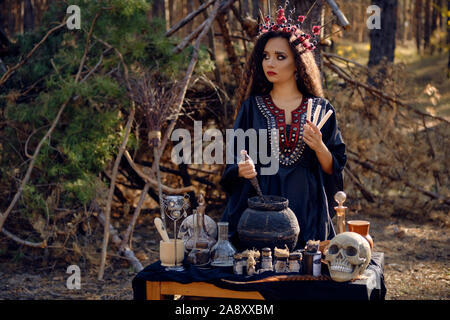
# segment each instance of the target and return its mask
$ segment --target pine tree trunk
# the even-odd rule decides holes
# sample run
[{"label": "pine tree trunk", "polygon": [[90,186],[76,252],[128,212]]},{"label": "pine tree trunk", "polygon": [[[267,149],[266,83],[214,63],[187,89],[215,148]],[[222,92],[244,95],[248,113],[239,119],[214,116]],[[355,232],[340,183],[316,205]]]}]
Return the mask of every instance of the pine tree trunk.
[{"label": "pine tree trunk", "polygon": [[[448,50],[449,57],[448,61],[447,78],[450,78],[450,50]],[[447,27],[447,45],[449,48],[450,44],[450,28]],[[447,0],[447,13],[450,9],[450,0]],[[449,17],[447,14],[447,26],[448,26],[450,19],[449,21]]]},{"label": "pine tree trunk", "polygon": [[165,19],[164,0],[153,0],[152,3],[152,18],[158,18]]},{"label": "pine tree trunk", "polygon": [[[430,33],[432,37],[435,33],[438,27],[438,22],[437,24],[438,18],[438,0],[432,0],[432,6],[431,11],[432,9],[431,20],[431,26]],[[436,49],[438,45],[439,47],[440,38],[437,32],[436,36],[437,40],[438,41],[431,45],[430,50],[430,54],[432,55]]]},{"label": "pine tree trunk", "polygon": [[407,39],[408,39],[408,35],[410,26],[411,18],[410,20],[409,3],[410,0],[404,0],[403,7],[403,29],[402,40],[402,44],[405,44]]},{"label": "pine tree trunk", "polygon": [[369,56],[369,66],[373,66],[378,65],[383,58],[386,58],[388,62],[393,62],[395,53],[397,22],[397,0],[374,0],[373,3],[381,8],[381,29],[374,29],[370,30],[371,46]]},{"label": "pine tree trunk", "polygon": [[169,30],[171,25],[170,22],[170,5],[169,0],[164,0],[164,15],[165,19],[166,31],[168,31]]},{"label": "pine tree trunk", "polygon": [[34,29],[34,10],[32,2],[32,0],[24,0],[24,32],[31,31]]},{"label": "pine tree trunk", "polygon": [[[382,61],[386,60],[386,62],[390,63],[394,62],[396,41],[397,19],[397,0],[375,0],[371,3],[380,7],[381,11],[381,29],[371,29],[369,34],[370,38],[370,49],[368,66],[373,67],[378,66]],[[382,65],[377,71],[379,75],[375,78],[369,77],[368,82],[373,86],[380,89],[384,86],[384,75],[386,70],[384,65]]]},{"label": "pine tree trunk", "polygon": [[[194,1],[190,0],[186,0],[186,4],[187,12],[188,14],[194,11]],[[186,26],[187,34],[190,34],[193,30],[193,23],[190,23]]]},{"label": "pine tree trunk", "polygon": [[430,0],[426,0],[425,6],[424,9],[425,18],[424,29],[424,51],[428,51],[430,43],[431,23],[430,10],[431,5]]},{"label": "pine tree trunk", "polygon": [[252,0],[252,14],[253,18],[257,19],[260,14],[259,13],[259,9],[260,9],[259,5],[259,1],[257,0]]},{"label": "pine tree trunk", "polygon": [[419,54],[421,54],[421,50],[422,30],[422,0],[416,0],[415,9],[415,31],[416,47]]}]

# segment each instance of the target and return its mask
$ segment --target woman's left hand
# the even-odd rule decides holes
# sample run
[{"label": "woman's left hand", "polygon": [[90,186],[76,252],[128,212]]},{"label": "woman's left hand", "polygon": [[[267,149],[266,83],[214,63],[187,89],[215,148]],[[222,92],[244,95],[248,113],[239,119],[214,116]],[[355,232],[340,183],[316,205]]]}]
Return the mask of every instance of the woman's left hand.
[{"label": "woman's left hand", "polygon": [[308,146],[313,150],[317,152],[318,151],[323,150],[323,148],[327,149],[325,145],[322,140],[322,134],[319,128],[310,121],[306,120],[307,123],[305,124],[303,134],[303,139]]}]

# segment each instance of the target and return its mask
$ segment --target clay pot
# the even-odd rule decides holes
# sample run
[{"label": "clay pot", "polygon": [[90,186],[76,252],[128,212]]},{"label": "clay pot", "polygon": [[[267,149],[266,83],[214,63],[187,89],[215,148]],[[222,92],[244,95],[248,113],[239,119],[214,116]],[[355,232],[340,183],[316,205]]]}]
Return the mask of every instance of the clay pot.
[{"label": "clay pot", "polygon": [[274,247],[284,248],[286,244],[291,252],[296,246],[300,229],[297,218],[292,210],[288,206],[288,199],[278,196],[264,196],[264,202],[257,196],[248,199],[248,207],[243,213],[239,221],[237,228],[239,240],[238,247],[244,249],[252,248],[254,247],[260,250],[265,247],[270,247],[273,251]]},{"label": "clay pot", "polygon": [[348,227],[348,231],[357,233],[363,236],[369,243],[371,250],[373,249],[373,240],[371,236],[369,234],[370,223],[369,221],[359,220],[352,220],[347,222]]}]

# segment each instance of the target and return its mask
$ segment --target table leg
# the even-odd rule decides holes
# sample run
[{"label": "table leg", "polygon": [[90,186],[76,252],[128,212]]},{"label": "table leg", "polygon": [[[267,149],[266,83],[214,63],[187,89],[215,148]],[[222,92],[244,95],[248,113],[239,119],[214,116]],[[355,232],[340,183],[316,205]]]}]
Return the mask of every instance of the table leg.
[{"label": "table leg", "polygon": [[164,297],[161,293],[161,282],[157,281],[146,281],[146,290],[147,300],[162,300],[165,298]]}]

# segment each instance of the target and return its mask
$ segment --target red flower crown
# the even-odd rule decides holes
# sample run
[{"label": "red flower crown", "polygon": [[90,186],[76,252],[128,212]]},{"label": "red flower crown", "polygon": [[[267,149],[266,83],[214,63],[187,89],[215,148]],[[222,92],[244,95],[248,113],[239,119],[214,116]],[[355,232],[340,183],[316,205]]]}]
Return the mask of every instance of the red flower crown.
[{"label": "red flower crown", "polygon": [[320,34],[321,26],[313,26],[312,31],[312,35],[304,33],[298,34],[296,32],[301,29],[301,26],[306,18],[306,16],[299,15],[297,19],[298,23],[294,25],[288,24],[288,20],[285,16],[285,9],[279,6],[277,13],[276,23],[270,21],[270,17],[268,14],[264,19],[264,23],[259,24],[259,36],[260,36],[267,32],[272,31],[280,31],[290,33],[296,36],[298,38],[293,42],[295,46],[302,44],[304,48],[311,51],[315,49],[318,42],[318,38]]}]

